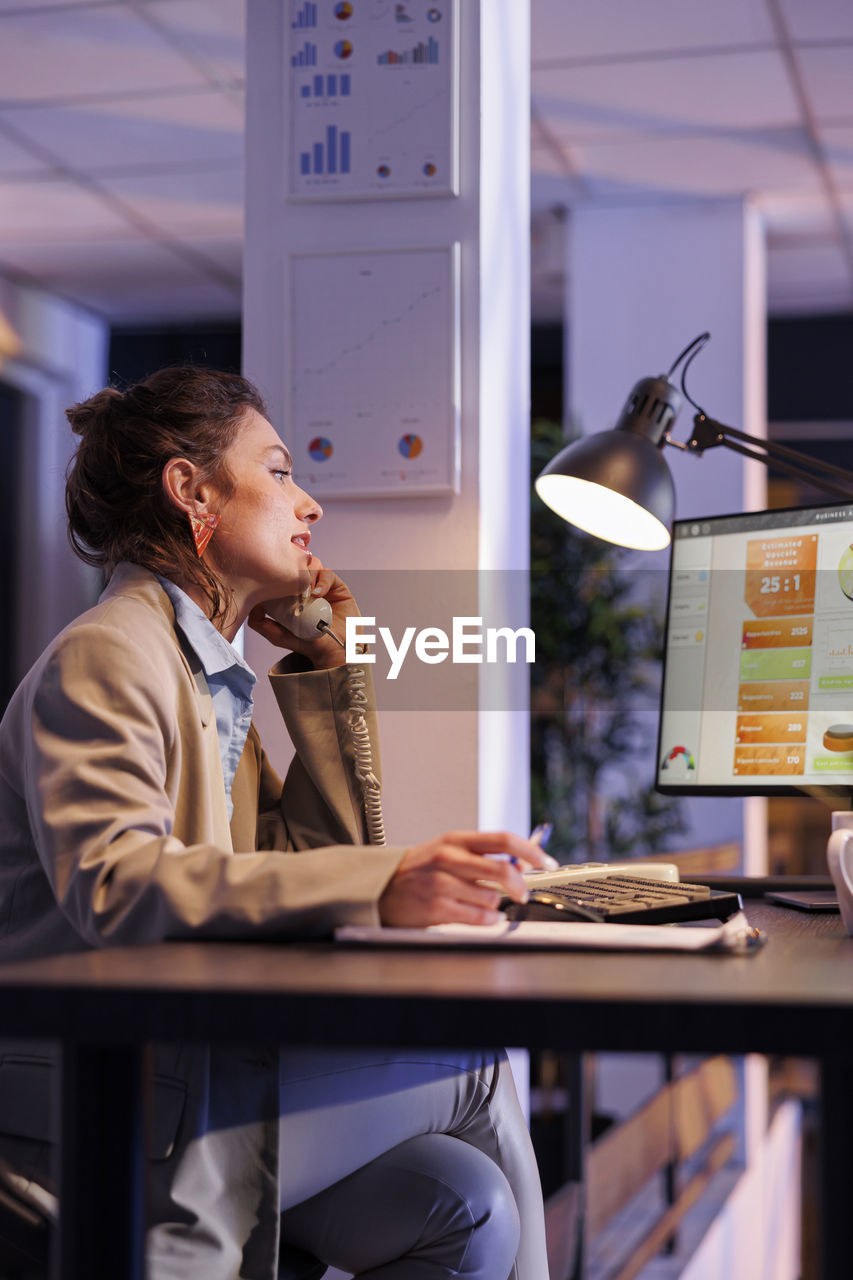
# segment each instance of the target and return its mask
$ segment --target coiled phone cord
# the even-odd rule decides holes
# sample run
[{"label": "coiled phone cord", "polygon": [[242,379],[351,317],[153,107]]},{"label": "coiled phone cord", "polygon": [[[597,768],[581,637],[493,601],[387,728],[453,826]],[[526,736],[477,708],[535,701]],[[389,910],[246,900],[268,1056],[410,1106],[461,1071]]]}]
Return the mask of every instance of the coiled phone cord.
[{"label": "coiled phone cord", "polygon": [[348,721],[353,743],[355,762],[355,775],[361,786],[368,840],[371,845],[386,845],[386,838],[381,800],[381,785],[373,770],[372,747],[364,708],[367,703],[365,671],[354,664],[347,667],[347,690],[350,700],[348,711]]}]

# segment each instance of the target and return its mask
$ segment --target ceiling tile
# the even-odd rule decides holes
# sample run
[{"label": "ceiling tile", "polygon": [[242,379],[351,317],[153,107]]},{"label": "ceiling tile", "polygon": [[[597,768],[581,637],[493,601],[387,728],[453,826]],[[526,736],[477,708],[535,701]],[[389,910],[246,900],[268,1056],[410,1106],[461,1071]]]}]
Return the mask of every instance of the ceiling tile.
[{"label": "ceiling tile", "polygon": [[692,127],[728,128],[734,131],[799,124],[799,112],[781,56],[775,52],[693,57],[592,67],[576,67],[566,71],[534,71],[532,77],[533,99],[537,110],[547,121],[560,121],[575,137],[604,139],[637,132],[685,132]]},{"label": "ceiling tile", "polygon": [[846,189],[853,188],[853,120],[849,125],[831,126],[822,126],[819,131],[820,139],[833,180],[839,188]]},{"label": "ceiling tile", "polygon": [[23,248],[0,237],[0,268],[12,266],[65,296],[102,313],[113,321],[148,318],[172,318],[206,314],[235,315],[239,314],[239,299],[230,291],[199,269],[162,246],[151,242],[112,240],[101,244],[37,242]]},{"label": "ceiling tile", "polygon": [[534,63],[540,59],[597,57],[756,43],[773,43],[773,32],[763,0],[695,0],[605,0],[532,0],[532,55]]},{"label": "ceiling tile", "polygon": [[123,5],[77,9],[0,13],[0,106],[12,101],[50,100],[77,94],[92,94],[93,87],[103,93],[175,88],[185,85],[206,87],[205,76],[148,24]]},{"label": "ceiling tile", "polygon": [[[0,14],[10,11],[23,11],[29,13],[47,9],[54,9],[62,6],[67,8],[80,7],[90,7],[86,0],[0,0]],[[101,4],[116,3],[118,0],[100,0]]]},{"label": "ceiling tile", "polygon": [[[244,77],[246,0],[114,0],[0,0],[0,272],[4,262],[117,319],[237,313],[242,231],[242,114],[239,87]],[[768,229],[771,307],[852,306],[848,265],[838,244],[838,229],[808,152],[785,66],[778,54],[765,0],[533,0],[534,103],[556,145],[533,132],[533,194],[543,207],[596,197],[661,200],[755,193]],[[810,98],[822,122],[821,137],[853,231],[853,47],[797,48]],[[853,41],[853,0],[780,0],[795,41]],[[94,173],[106,192],[151,224],[151,238],[97,194],[53,174],[24,146],[1,134],[4,121],[75,169]],[[547,270],[537,280],[559,300],[559,286]],[[571,62],[564,70],[535,68],[535,60]]]},{"label": "ceiling tile", "polygon": [[802,153],[802,144],[797,132],[792,130],[764,136],[651,138],[638,136],[624,143],[603,145],[571,144],[571,157],[591,196],[726,196],[746,194],[769,188],[820,190],[820,178],[814,165]]},{"label": "ceiling tile", "polygon": [[179,237],[180,243],[189,247],[214,264],[217,269],[238,279],[242,276],[243,256],[243,244],[241,235],[219,236],[191,235],[183,235]]},{"label": "ceiling tile", "polygon": [[851,235],[853,235],[853,190],[848,190],[839,192],[839,202],[842,215],[845,220]]},{"label": "ceiling tile", "polygon": [[185,234],[203,235],[238,234],[242,231],[244,187],[242,167],[235,166],[226,169],[194,173],[182,172],[139,174],[123,176],[105,176],[99,179],[99,184],[116,196],[125,204],[171,236]]},{"label": "ceiling tile", "polygon": [[146,8],[156,20],[173,33],[176,39],[193,51],[208,64],[215,73],[230,80],[243,79],[245,72],[245,44],[246,0],[148,0]]},{"label": "ceiling tile", "polygon": [[240,162],[243,151],[243,114],[231,97],[209,90],[197,93],[94,102],[79,106],[31,107],[0,112],[0,122],[7,118],[17,131],[58,156],[72,168],[97,171],[101,167],[149,165],[202,164],[213,162]]},{"label": "ceiling tile", "polygon": [[126,221],[105,203],[84,188],[71,182],[58,180],[0,181],[0,240],[22,243],[35,240],[46,240],[59,244],[83,238],[94,238],[127,234],[129,229]]},{"label": "ceiling tile", "polygon": [[2,131],[2,117],[0,117],[0,175],[13,174],[22,174],[48,171],[47,166],[24,147],[4,135]]},{"label": "ceiling tile", "polygon": [[853,45],[818,49],[805,48],[797,50],[797,59],[800,66],[811,107],[819,120],[840,122],[846,120],[853,122]]},{"label": "ceiling tile", "polygon": [[538,176],[549,175],[568,178],[572,176],[569,159],[562,156],[558,147],[538,143],[531,148],[531,171]]},{"label": "ceiling tile", "polygon": [[853,37],[853,7],[848,0],[780,0],[781,8],[793,40],[841,39]]}]

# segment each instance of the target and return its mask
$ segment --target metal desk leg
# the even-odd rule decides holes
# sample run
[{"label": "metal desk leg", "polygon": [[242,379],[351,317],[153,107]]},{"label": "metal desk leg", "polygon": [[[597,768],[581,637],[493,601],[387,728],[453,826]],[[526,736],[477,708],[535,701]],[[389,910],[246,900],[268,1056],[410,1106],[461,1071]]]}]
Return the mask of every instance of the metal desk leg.
[{"label": "metal desk leg", "polygon": [[820,1166],[821,1183],[820,1190],[821,1221],[820,1226],[820,1280],[848,1280],[853,1273],[853,1213],[851,1209],[851,1180],[853,1176],[853,1056],[841,1054],[820,1060],[821,1083]]},{"label": "metal desk leg", "polygon": [[[664,1166],[664,1190],[667,1207],[671,1208],[678,1200],[679,1165],[674,1142],[671,1157]],[[663,1054],[664,1082],[669,1090],[676,1080],[675,1054]],[[677,1251],[678,1239],[677,1229],[667,1239],[661,1251],[666,1255],[672,1255]],[[670,1113],[672,1109],[672,1091],[668,1093]],[[674,1116],[671,1120],[673,1134],[675,1127]]]},{"label": "metal desk leg", "polygon": [[564,1176],[578,1185],[576,1250],[570,1280],[582,1280],[585,1273],[586,1253],[585,1225],[586,1213],[586,1197],[585,1174],[586,1153],[590,1140],[593,1082],[593,1059],[585,1053],[566,1053],[564,1057],[568,1103],[566,1115]]},{"label": "metal desk leg", "polygon": [[63,1045],[59,1247],[52,1272],[62,1280],[143,1280],[145,1225],[145,1095],[147,1090],[146,1051],[144,1046],[75,1045]]}]

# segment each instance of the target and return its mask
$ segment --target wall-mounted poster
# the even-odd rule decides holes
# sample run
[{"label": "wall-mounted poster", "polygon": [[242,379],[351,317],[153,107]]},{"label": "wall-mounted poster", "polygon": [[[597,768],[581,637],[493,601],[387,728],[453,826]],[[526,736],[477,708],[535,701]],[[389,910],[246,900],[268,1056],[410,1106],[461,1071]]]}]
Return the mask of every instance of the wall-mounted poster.
[{"label": "wall-mounted poster", "polygon": [[290,69],[290,196],[305,199],[407,197],[457,193],[456,101],[457,71],[456,0],[390,2],[386,0],[290,0],[287,56]]},{"label": "wall-mounted poster", "polygon": [[372,497],[449,493],[457,489],[459,468],[458,245],[443,248],[295,255],[290,260],[290,357],[291,415],[286,434],[293,456],[296,481],[316,497]]}]

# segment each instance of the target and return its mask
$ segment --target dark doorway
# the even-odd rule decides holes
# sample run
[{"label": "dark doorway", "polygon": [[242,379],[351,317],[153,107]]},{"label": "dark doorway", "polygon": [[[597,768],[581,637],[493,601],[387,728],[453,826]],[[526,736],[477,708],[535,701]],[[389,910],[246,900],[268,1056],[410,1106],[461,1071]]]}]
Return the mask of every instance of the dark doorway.
[{"label": "dark doorway", "polygon": [[120,388],[136,383],[163,367],[179,364],[203,365],[238,374],[241,368],[241,327],[239,321],[216,324],[188,323],[182,326],[141,326],[112,329],[109,362],[111,384]]}]

